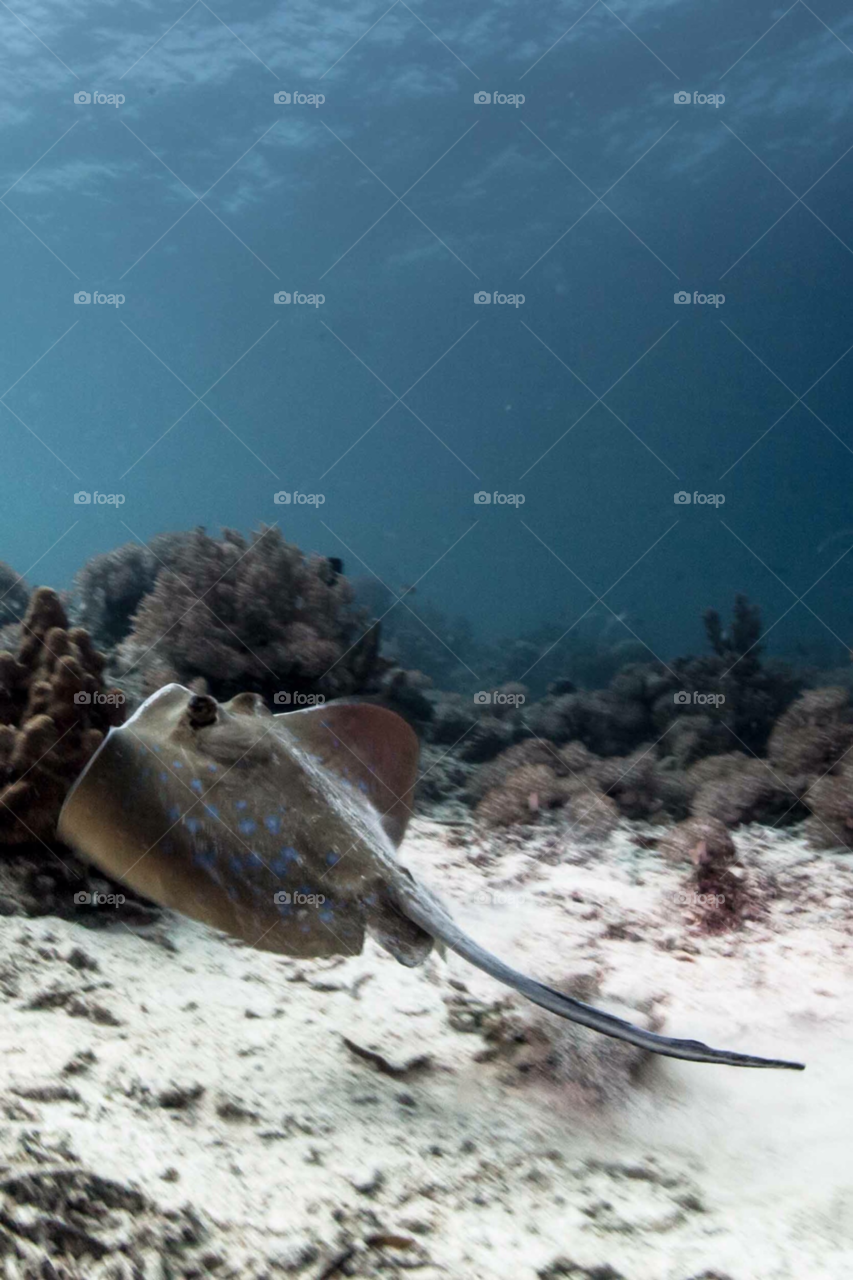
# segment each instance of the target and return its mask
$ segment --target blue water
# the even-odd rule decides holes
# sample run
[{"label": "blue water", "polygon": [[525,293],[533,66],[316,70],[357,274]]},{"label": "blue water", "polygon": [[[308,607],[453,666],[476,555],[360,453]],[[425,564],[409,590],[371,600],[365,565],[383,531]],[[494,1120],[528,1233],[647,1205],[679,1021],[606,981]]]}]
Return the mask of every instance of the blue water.
[{"label": "blue water", "polygon": [[[704,3],[396,4],[68,5],[24,1],[0,10],[2,130],[0,413],[0,556],[32,581],[67,587],[85,559],[120,543],[198,524],[246,529],[275,521],[300,547],[342,557],[348,572],[417,587],[417,598],[493,638],[579,617],[585,610],[662,656],[703,647],[700,612],[711,604],[727,614],[736,589],[762,605],[770,650],[847,661],[851,615],[852,531],[853,161],[853,15],[840,0],[785,6]],[[723,504],[675,503],[677,493],[722,495]],[[74,503],[78,492],[122,496],[123,503]],[[275,294],[324,295],[323,303],[275,303]],[[276,504],[275,493],[296,491],[324,502]],[[520,503],[475,503],[479,492],[524,497]],[[479,290],[525,301],[475,303]],[[78,291],[125,301],[74,303]],[[675,303],[678,290],[719,300]],[[125,99],[74,103],[75,93]]]}]

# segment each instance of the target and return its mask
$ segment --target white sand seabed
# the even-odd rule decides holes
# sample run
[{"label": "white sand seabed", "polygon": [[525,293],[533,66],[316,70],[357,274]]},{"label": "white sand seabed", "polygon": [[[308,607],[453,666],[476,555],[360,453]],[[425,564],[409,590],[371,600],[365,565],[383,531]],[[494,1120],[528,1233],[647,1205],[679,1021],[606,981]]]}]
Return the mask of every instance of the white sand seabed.
[{"label": "white sand seabed", "polygon": [[[0,1265],[11,1280],[29,1275],[27,1259],[64,1256],[44,1222],[58,1211],[14,1190],[15,1176],[93,1173],[141,1193],[141,1203],[84,1218],[79,1273],[88,1280],[128,1275],[133,1258],[146,1277],[210,1274],[235,1278],[416,1275],[424,1280],[806,1280],[853,1275],[853,1009],[850,996],[853,894],[850,854],[813,854],[797,836],[756,827],[735,833],[743,862],[771,877],[765,913],[735,933],[709,937],[696,930],[679,899],[686,871],[632,842],[638,827],[627,824],[601,844],[580,844],[558,827],[497,846],[452,846],[445,827],[422,819],[412,826],[400,859],[429,880],[475,937],[510,962],[549,983],[601,977],[599,999],[643,1010],[668,1033],[767,1056],[805,1060],[806,1073],[746,1070],[645,1057],[631,1075],[636,1052],[542,1014],[454,955],[407,970],[371,942],[359,958],[299,963],[247,949],[174,915],[154,927],[93,930],[55,919],[0,919],[0,1247]],[[547,1030],[562,1053],[557,1073],[518,1068],[531,1047],[508,1045],[494,1057],[476,1018],[506,996],[518,1025]],[[186,1247],[169,1240],[167,1214],[190,1205],[199,1227]],[[86,1253],[86,1232],[104,1252],[100,1259]]]}]

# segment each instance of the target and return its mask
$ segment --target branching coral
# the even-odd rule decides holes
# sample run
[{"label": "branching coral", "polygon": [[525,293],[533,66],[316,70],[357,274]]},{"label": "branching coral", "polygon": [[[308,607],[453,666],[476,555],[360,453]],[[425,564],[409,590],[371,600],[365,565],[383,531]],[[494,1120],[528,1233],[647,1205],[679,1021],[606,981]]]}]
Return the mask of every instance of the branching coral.
[{"label": "branching coral", "polygon": [[275,527],[266,527],[248,539],[228,528],[218,540],[199,529],[169,544],[168,567],[160,570],[153,589],[143,599],[133,621],[133,632],[118,650],[121,670],[141,667],[149,691],[172,679],[187,684],[201,677],[218,700],[227,699],[241,691],[253,691],[280,702],[297,693],[337,697],[365,690],[381,668],[378,627],[365,628],[362,616],[353,606],[351,587],[326,557],[306,556],[294,545],[287,543]]},{"label": "branching coral", "polygon": [[69,788],[111,726],[123,720],[123,695],[106,689],[102,682],[104,656],[96,652],[85,629],[71,628],[56,592],[40,587],[32,595],[22,626],[22,638],[17,654],[0,652],[0,845],[53,839],[56,817]]}]

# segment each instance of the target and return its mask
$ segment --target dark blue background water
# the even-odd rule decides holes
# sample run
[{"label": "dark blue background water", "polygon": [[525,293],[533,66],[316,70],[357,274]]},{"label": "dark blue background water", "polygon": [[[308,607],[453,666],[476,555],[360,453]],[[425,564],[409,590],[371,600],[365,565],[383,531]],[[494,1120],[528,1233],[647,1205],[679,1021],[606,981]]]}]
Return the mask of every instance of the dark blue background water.
[{"label": "dark blue background water", "polygon": [[[700,610],[712,604],[727,612],[737,588],[759,601],[777,653],[803,644],[830,664],[845,660],[853,635],[850,600],[853,545],[851,386],[853,334],[853,16],[840,0],[782,6],[730,3],[397,4],[80,5],[22,2],[1,11],[3,135],[0,556],[33,581],[66,586],[89,555],[169,529],[279,521],[286,537],[396,586],[418,582],[418,599],[470,617],[484,637],[518,633],[547,621],[572,622],[599,597],[661,656],[702,646]],[[276,291],[324,294],[323,306],[274,304]],[[325,495],[323,506],[275,505],[276,491]],[[124,495],[122,507],[74,504],[76,491]],[[525,295],[523,305],[474,304],[477,290]],[[124,305],[74,305],[79,291],[125,295]],[[524,495],[524,506],[474,504],[479,491]],[[725,296],[721,306],[674,303],[680,290]],[[675,504],[675,492],[725,495],[724,505]],[[326,95],[323,105],[273,102],[279,91]],[[125,95],[123,105],[73,102],[79,92]],[[475,102],[477,92],[525,95],[524,105]],[[691,101],[693,93],[726,95],[721,106]]]}]

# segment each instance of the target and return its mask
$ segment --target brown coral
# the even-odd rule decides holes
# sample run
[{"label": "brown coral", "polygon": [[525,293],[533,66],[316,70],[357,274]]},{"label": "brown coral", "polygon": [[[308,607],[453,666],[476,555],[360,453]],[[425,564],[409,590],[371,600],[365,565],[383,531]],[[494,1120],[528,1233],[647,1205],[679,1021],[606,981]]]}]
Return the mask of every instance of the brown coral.
[{"label": "brown coral", "polygon": [[[806,817],[803,800],[806,784],[806,779],[783,776],[762,760],[746,758],[734,771],[726,773],[701,785],[694,796],[691,805],[691,813],[698,818],[717,818],[729,827],[756,822],[776,825],[784,823],[789,825]],[[715,758],[710,758],[699,764],[710,766]]]},{"label": "brown coral", "polygon": [[556,774],[562,774],[566,771],[562,766],[559,753],[551,744],[537,739],[526,739],[509,747],[494,759],[480,767],[472,777],[467,787],[468,795],[473,800],[482,799],[489,791],[503,787],[509,777],[522,766],[531,765],[545,765]]},{"label": "brown coral", "polygon": [[17,844],[53,838],[57,815],[68,789],[95,750],[110,726],[124,719],[123,694],[105,689],[101,678],[105,659],[93,648],[87,631],[68,627],[67,616],[55,591],[40,587],[33,593],[22,626],[22,637],[17,653],[0,652],[0,843]]},{"label": "brown coral", "polygon": [[552,769],[544,764],[524,764],[512,771],[499,787],[489,790],[477,806],[475,813],[476,819],[488,826],[505,826],[527,823],[535,820],[541,810],[553,808],[563,804],[566,798],[565,788]]},{"label": "brown coral", "polygon": [[806,830],[810,843],[816,848],[853,848],[853,763],[849,762],[835,772],[816,780],[805,792],[804,801],[813,814],[806,824]]},{"label": "brown coral", "polygon": [[154,588],[144,597],[133,621],[133,631],[120,648],[120,662],[125,673],[140,666],[149,692],[171,679],[187,684],[201,678],[220,701],[248,689],[274,701],[275,695],[310,694],[335,697],[365,690],[380,667],[378,625],[365,630],[362,615],[353,607],[351,587],[327,557],[305,556],[297,546],[286,542],[276,527],[263,527],[248,540],[234,530],[224,529],[221,539],[211,538],[202,528],[171,542],[166,566],[160,570]]},{"label": "brown coral", "polygon": [[778,769],[789,774],[810,773],[822,774],[835,767],[853,745],[853,708],[848,691],[840,686],[807,690],[780,716],[771,733],[768,743],[768,757]]}]

